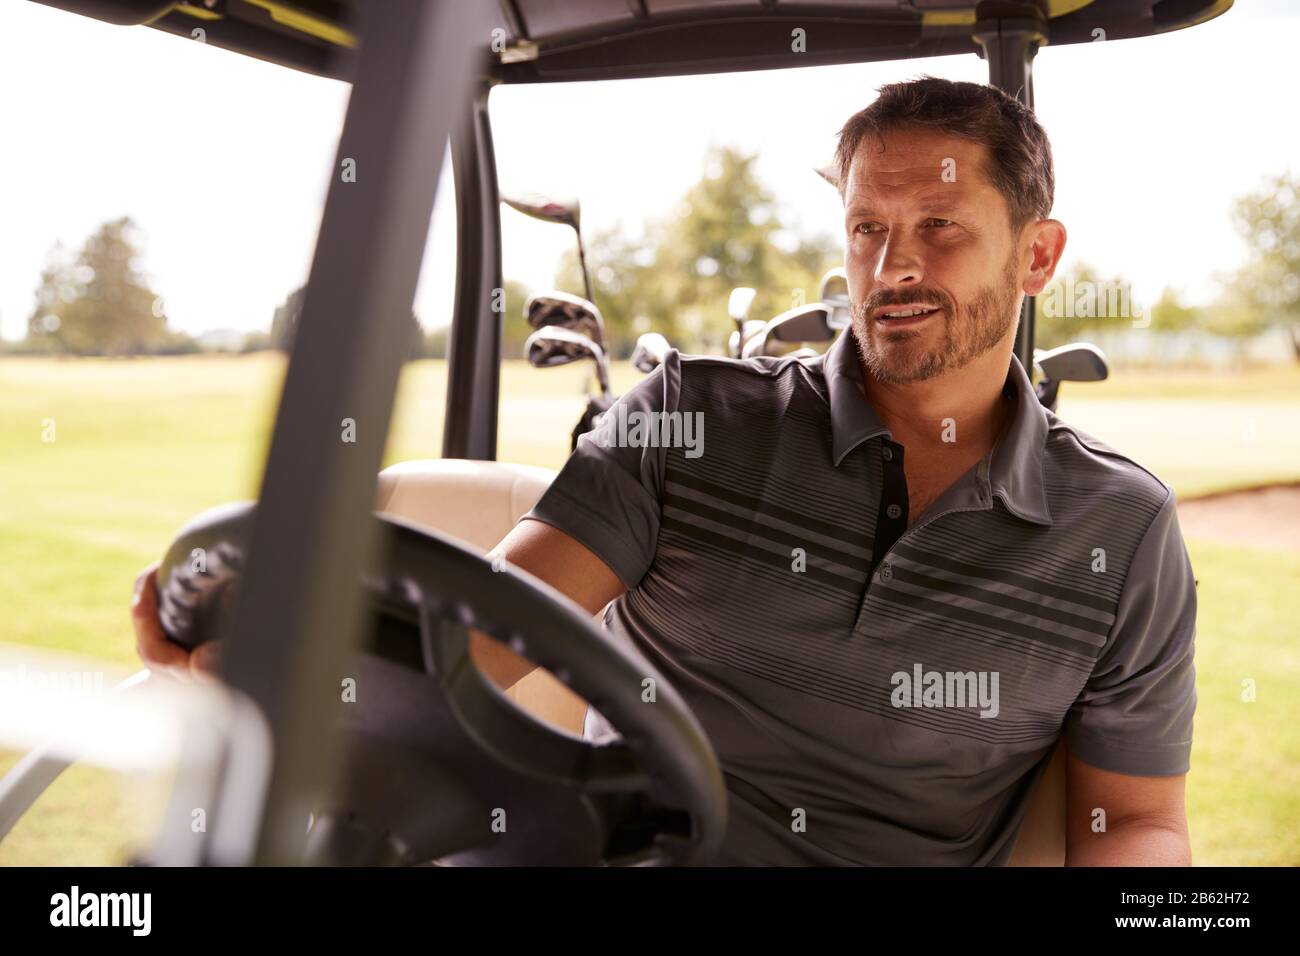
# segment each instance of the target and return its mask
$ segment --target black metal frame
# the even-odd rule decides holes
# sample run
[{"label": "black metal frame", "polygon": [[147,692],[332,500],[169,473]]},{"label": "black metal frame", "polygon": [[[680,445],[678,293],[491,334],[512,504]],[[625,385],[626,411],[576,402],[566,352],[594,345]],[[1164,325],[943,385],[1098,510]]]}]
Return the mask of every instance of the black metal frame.
[{"label": "black metal frame", "polygon": [[[1027,4],[1016,5],[1000,3],[980,5],[981,16],[976,22],[973,33],[989,66],[989,85],[1002,90],[1017,99],[1032,111],[1034,107],[1033,88],[1033,61],[1038,49],[1047,40],[1047,25],[1044,17],[1035,6]],[[1033,296],[1026,296],[1023,302],[1013,350],[1015,355],[1032,379],[1033,363],[1035,309]]]},{"label": "black metal frame", "polygon": [[452,139],[457,225],[456,299],[448,345],[448,381],[443,436],[443,457],[493,460],[496,456],[502,314],[492,308],[504,302],[501,255],[499,194],[488,106],[491,81],[481,78],[471,108]]},{"label": "black metal frame", "polygon": [[[343,755],[328,718],[360,631],[360,571],[371,544],[371,509],[400,369],[409,340],[409,319],[447,139],[469,96],[474,37],[479,36],[472,5],[450,0],[387,0],[363,8],[361,49],[331,185],[271,443],[249,556],[223,666],[225,682],[257,703],[269,724],[275,755],[268,791],[260,808],[254,863],[283,863],[300,861],[309,811],[316,798],[330,792]],[[346,159],[356,160],[355,181],[345,181],[340,168]],[[219,797],[209,815],[220,826],[226,809]],[[345,441],[344,419],[355,422],[354,441]]]}]

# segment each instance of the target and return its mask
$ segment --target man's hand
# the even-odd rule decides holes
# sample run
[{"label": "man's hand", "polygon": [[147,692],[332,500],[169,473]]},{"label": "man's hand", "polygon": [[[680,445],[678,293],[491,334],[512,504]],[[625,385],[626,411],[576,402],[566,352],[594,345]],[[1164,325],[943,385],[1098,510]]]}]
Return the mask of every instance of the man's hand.
[{"label": "man's hand", "polygon": [[[1114,773],[1094,767],[1068,753],[1067,762],[1067,866],[1191,866],[1191,855],[1184,800],[1185,776],[1142,777]],[[1097,810],[1104,811],[1105,831],[1094,830],[1094,820],[1100,820]]]},{"label": "man's hand", "polygon": [[158,619],[157,588],[156,579],[158,564],[154,563],[143,570],[136,579],[131,607],[132,617],[137,643],[137,653],[150,669],[168,673],[187,681],[195,677],[212,679],[219,659],[219,645],[215,643],[204,644],[192,653],[167,638]]},{"label": "man's hand", "polygon": [[[576,540],[539,521],[522,520],[490,554],[529,573],[556,588],[593,615],[626,590],[612,570]],[[191,653],[167,638],[158,619],[156,580],[157,563],[143,569],[136,581],[131,608],[139,656],[150,669],[166,671],[184,679],[212,678],[219,660],[220,644],[204,644]],[[504,691],[538,666],[477,631],[472,634],[471,656],[483,672]]]}]

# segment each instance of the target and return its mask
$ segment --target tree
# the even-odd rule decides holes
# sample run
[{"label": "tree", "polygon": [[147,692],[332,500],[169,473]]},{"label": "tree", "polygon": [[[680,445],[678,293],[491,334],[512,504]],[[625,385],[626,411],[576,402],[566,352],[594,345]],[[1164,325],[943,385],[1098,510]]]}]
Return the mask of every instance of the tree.
[{"label": "tree", "polygon": [[1101,338],[1111,332],[1122,332],[1127,329],[1154,329],[1156,325],[1153,312],[1135,298],[1130,280],[1120,276],[1104,279],[1096,268],[1081,261],[1069,272],[1058,272],[1035,299],[1035,347],[1048,349],[1075,342]]},{"label": "tree", "polygon": [[1161,332],[1178,332],[1197,327],[1203,324],[1204,310],[1184,303],[1181,291],[1167,286],[1150,310],[1152,323],[1151,327]]},{"label": "tree", "polygon": [[36,293],[36,303],[28,322],[28,337],[36,347],[82,355],[131,355],[157,350],[174,344],[160,300],[139,272],[138,230],[128,216],[104,223],[86,242],[76,259],[70,261],[60,244],[51,250]]},{"label": "tree", "polygon": [[[1300,361],[1300,181],[1288,172],[1267,179],[1260,189],[1237,199],[1233,209],[1233,222],[1248,246],[1248,260],[1233,278],[1227,299],[1234,307],[1221,310],[1222,321],[1233,328],[1257,332],[1277,324],[1289,329],[1296,359]],[[1243,305],[1254,311],[1255,319],[1251,322],[1243,313]]]},{"label": "tree", "polygon": [[[754,167],[758,157],[727,147],[713,148],[705,158],[703,177],[681,197],[671,215],[647,223],[642,237],[629,236],[620,224],[589,237],[587,244],[596,302],[606,320],[612,354],[626,357],[640,332],[654,329],[685,351],[722,352],[731,326],[725,307],[732,287],[747,285],[758,291],[750,316],[765,318],[817,299],[820,278],[827,269],[843,263],[843,245],[828,234],[800,238],[784,221],[774,196],[761,182]],[[575,252],[564,258],[557,278],[561,287],[575,291],[583,289]]]},{"label": "tree", "polygon": [[1235,346],[1236,361],[1240,364],[1246,363],[1250,341],[1270,326],[1269,318],[1250,298],[1241,284],[1230,280],[1222,289],[1217,299],[1207,307],[1201,324],[1207,331],[1231,340]]},{"label": "tree", "polygon": [[[276,308],[273,314],[270,332],[270,347],[287,353],[291,351],[293,342],[301,315],[305,296],[305,286],[300,286],[287,296],[285,302]],[[406,357],[411,360],[425,355],[426,346],[425,333],[413,311],[410,317],[410,342]]]}]

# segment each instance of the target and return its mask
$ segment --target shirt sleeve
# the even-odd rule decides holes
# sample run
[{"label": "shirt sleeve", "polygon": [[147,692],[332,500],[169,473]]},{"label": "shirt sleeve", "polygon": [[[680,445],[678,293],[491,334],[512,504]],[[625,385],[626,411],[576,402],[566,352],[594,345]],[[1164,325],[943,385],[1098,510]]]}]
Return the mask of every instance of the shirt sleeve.
[{"label": "shirt sleeve", "polygon": [[1196,706],[1194,651],[1197,605],[1196,582],[1177,520],[1175,498],[1172,489],[1140,543],[1128,570],[1110,637],[1088,681],[1065,718],[1065,734],[1070,751],[1087,763],[1111,772],[1143,776],[1183,775],[1189,770],[1194,711]]},{"label": "shirt sleeve", "polygon": [[551,485],[524,519],[541,520],[579,541],[610,567],[629,590],[637,586],[654,558],[660,525],[665,448],[650,443],[628,441],[629,435],[636,436],[637,413],[655,413],[646,420],[655,421],[660,413],[675,412],[680,393],[680,362],[677,350],[669,350],[662,364],[619,398],[592,431],[580,437],[576,447]]}]

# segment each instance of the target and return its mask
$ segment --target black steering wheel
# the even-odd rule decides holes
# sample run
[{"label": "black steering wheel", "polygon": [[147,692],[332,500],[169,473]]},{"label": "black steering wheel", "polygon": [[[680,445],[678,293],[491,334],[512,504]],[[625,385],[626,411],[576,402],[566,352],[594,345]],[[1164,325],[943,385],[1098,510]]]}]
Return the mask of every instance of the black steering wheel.
[{"label": "black steering wheel", "polygon": [[[355,700],[338,700],[335,716],[351,744],[342,793],[313,811],[306,862],[380,864],[706,865],[721,844],[726,826],[726,790],[714,752],[702,728],[679,694],[641,654],[598,629],[580,607],[532,576],[489,560],[425,528],[376,513],[379,537],[376,565],[362,574],[374,613],[371,639],[342,677],[354,677]],[[254,505],[242,502],[205,511],[181,530],[158,569],[161,626],[172,640],[192,648],[222,633],[251,536]],[[596,745],[554,728],[519,709],[480,673],[469,654],[469,627],[480,630],[545,668],[609,719],[623,739]],[[330,699],[345,697],[333,686]]]}]

